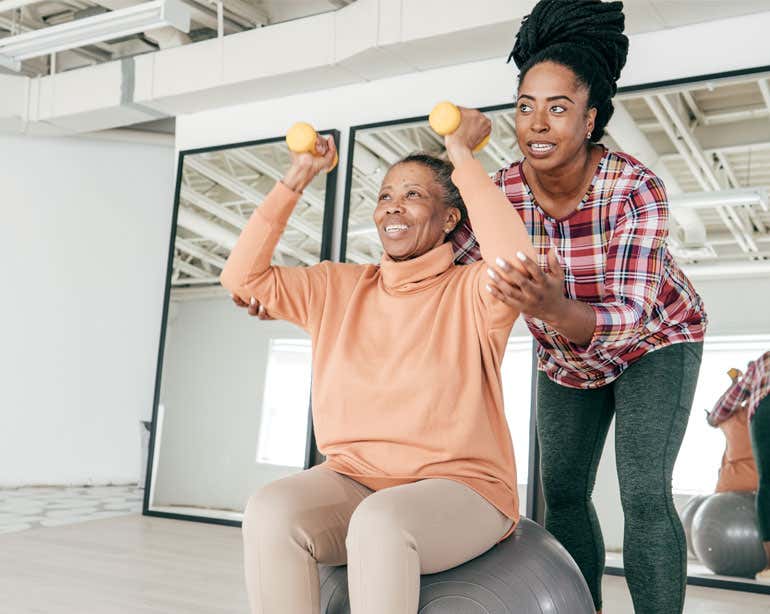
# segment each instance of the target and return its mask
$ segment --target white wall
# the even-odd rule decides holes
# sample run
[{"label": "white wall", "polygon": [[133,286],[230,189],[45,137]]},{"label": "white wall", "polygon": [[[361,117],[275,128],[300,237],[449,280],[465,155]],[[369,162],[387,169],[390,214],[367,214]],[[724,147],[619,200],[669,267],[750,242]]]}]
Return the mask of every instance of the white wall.
[{"label": "white wall", "polygon": [[0,323],[0,485],[136,482],[140,465],[138,420],[150,418],[162,305],[173,194],[174,161],[172,148],[68,138],[0,137],[0,246],[4,273]]}]

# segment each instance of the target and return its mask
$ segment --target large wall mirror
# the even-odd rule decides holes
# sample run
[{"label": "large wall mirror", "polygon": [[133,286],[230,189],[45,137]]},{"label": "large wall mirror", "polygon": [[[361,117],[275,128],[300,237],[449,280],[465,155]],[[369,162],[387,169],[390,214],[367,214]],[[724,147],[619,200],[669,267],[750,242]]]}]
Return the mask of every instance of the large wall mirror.
[{"label": "large wall mirror", "polygon": [[[770,72],[744,71],[623,90],[616,95],[616,112],[604,138],[605,146],[636,156],[666,182],[671,208],[669,249],[703,297],[710,319],[703,360],[688,428],[673,474],[674,503],[690,529],[697,503],[713,496],[726,445],[724,431],[707,425],[704,409],[711,409],[731,382],[726,373],[730,367],[742,369],[770,348],[770,216]],[[341,258],[351,262],[377,262],[383,253],[371,218],[379,187],[389,165],[417,149],[441,155],[443,142],[430,128],[425,117],[355,127],[351,128]],[[522,513],[543,520],[534,421],[531,338],[520,320],[512,332],[503,366],[505,405],[516,455]],[[768,593],[770,586],[759,584],[737,562],[758,559],[759,540],[751,490],[741,494],[715,518],[700,518],[700,526],[711,525],[711,541],[724,551],[704,562],[691,547],[688,554],[688,583]],[[623,517],[616,474],[613,425],[608,435],[593,497],[601,523],[607,551],[607,573],[623,574]],[[491,143],[477,156],[491,174],[521,157],[515,141],[513,104],[483,109],[493,122]]]},{"label": "large wall mirror", "polygon": [[[342,226],[341,259],[357,263],[375,263],[380,261],[382,249],[372,217],[381,183],[389,167],[408,154],[419,150],[440,156],[443,151],[443,140],[430,127],[425,117],[351,128],[346,189],[345,209]],[[532,517],[534,500],[532,490],[527,487],[532,482],[529,472],[537,467],[529,460],[537,446],[531,440],[532,340],[520,319],[510,336],[502,369],[504,390],[505,410],[513,440],[517,468],[518,490],[521,511]],[[491,173],[517,159],[519,155],[515,139],[512,104],[485,110],[493,123],[492,137],[489,144],[477,156]]]},{"label": "large wall mirror", "polygon": [[[259,321],[234,305],[228,293],[219,285],[218,276],[245,223],[289,165],[289,155],[283,138],[180,153],[163,322],[158,363],[153,424],[144,509],[146,514],[229,524],[239,524],[248,497],[261,485],[311,466],[314,449],[310,412],[311,349],[309,335],[293,325],[282,321]],[[329,258],[336,171],[317,178],[303,193],[274,256],[275,265],[309,266]]]},{"label": "large wall mirror", "polygon": [[[709,319],[706,342],[690,420],[674,470],[672,485],[674,500],[688,535],[688,575],[690,583],[770,593],[770,586],[755,583],[753,576],[764,564],[752,490],[713,499],[726,447],[726,433],[737,428],[713,428],[706,423],[706,411],[712,408],[731,383],[727,373],[730,368],[745,370],[747,363],[770,349],[770,310],[764,308],[770,298],[770,209],[767,204],[770,181],[770,73],[751,71],[619,91],[615,101],[616,113],[608,128],[610,145],[638,157],[665,181],[671,206],[670,250],[704,300]],[[613,428],[599,471],[594,499],[604,532],[609,572],[622,573],[623,519],[614,464]],[[749,437],[743,424],[744,443]],[[709,504],[697,515],[702,503]],[[769,441],[764,454],[770,454]]]}]

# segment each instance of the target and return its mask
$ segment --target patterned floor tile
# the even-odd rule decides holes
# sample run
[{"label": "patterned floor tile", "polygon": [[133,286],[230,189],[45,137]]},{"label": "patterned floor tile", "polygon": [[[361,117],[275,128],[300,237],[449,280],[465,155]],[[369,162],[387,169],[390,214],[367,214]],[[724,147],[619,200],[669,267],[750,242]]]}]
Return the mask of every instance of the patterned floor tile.
[{"label": "patterned floor tile", "polygon": [[85,486],[63,487],[25,487],[13,489],[0,489],[0,534],[21,531],[34,528],[57,526],[90,520],[141,513],[144,490],[133,485],[127,486],[103,486],[91,487]]}]

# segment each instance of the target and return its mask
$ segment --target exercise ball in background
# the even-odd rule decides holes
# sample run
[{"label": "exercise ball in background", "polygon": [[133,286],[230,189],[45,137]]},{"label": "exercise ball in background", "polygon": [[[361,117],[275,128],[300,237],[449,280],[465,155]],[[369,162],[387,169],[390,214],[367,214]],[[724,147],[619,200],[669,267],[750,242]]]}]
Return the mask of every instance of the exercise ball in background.
[{"label": "exercise ball in background", "polygon": [[685,532],[688,551],[692,556],[696,556],[692,543],[691,528],[695,514],[701,505],[710,495],[696,495],[689,500],[682,510],[680,517]]},{"label": "exercise ball in background", "polygon": [[755,494],[744,492],[725,492],[712,495],[701,504],[693,519],[691,531],[695,553],[703,564],[716,574],[751,578],[766,566],[766,557],[759,533],[755,508]]},{"label": "exercise ball in background", "polygon": [[[522,517],[513,535],[484,554],[456,568],[435,574],[422,576],[421,580],[419,614],[543,614],[594,614],[595,610],[589,590],[576,564],[564,548],[544,528]],[[321,614],[349,614],[346,567],[321,567]]]}]

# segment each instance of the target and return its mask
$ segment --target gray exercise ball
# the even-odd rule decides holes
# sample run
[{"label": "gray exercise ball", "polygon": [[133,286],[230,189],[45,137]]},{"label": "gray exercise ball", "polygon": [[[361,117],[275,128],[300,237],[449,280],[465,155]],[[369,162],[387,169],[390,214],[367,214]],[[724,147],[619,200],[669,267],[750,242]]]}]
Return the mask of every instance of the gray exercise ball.
[{"label": "gray exercise ball", "polygon": [[688,551],[692,556],[697,556],[693,547],[691,530],[694,516],[701,505],[710,495],[696,495],[689,500],[682,510],[680,517],[684,530],[686,536],[686,540]]},{"label": "gray exercise ball", "polygon": [[[421,580],[419,614],[594,614],[595,610],[589,590],[575,562],[554,537],[537,524],[522,517],[513,535],[484,554],[460,566],[440,573],[422,576]],[[320,566],[321,614],[349,614],[346,568]]]},{"label": "gray exercise ball", "polygon": [[759,533],[755,508],[755,494],[746,492],[725,492],[712,495],[699,507],[693,519],[692,528],[693,544],[696,554],[702,563],[716,574],[751,578],[766,566],[766,557]]}]

